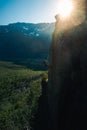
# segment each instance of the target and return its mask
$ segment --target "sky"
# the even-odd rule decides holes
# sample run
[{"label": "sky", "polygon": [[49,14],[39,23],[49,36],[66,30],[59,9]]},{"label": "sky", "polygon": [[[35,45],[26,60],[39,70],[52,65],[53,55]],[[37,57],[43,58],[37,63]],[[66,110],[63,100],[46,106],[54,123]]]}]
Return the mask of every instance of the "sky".
[{"label": "sky", "polygon": [[41,23],[46,22],[44,23],[48,22],[48,23],[56,21],[55,20],[55,18],[54,18],[57,13],[57,8],[58,0],[0,0],[0,25],[6,25],[10,23],[22,22],[31,23]]}]

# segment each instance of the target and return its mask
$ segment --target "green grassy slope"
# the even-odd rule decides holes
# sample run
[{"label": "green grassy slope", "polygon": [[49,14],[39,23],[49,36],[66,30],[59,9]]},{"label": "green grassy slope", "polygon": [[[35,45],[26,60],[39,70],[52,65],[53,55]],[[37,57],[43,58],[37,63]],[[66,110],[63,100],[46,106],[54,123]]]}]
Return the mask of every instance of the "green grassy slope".
[{"label": "green grassy slope", "polygon": [[41,93],[41,84],[40,86],[41,78],[41,74],[44,72],[38,71],[34,71],[27,69],[22,66],[16,65],[12,63],[8,62],[0,62],[0,130],[20,130],[24,128],[24,127],[28,127],[30,129],[32,125],[31,124],[38,107],[38,99]]}]

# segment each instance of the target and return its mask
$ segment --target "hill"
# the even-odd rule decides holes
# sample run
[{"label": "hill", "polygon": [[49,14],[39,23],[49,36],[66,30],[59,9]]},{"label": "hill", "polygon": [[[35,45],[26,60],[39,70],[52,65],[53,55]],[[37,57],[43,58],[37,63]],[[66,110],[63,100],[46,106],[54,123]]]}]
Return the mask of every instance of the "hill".
[{"label": "hill", "polygon": [[38,108],[38,98],[40,97],[41,93],[41,84],[40,86],[41,79],[43,72],[39,71],[33,71],[25,68],[25,67],[14,64],[10,62],[0,62],[0,130],[11,130],[15,129],[16,130],[20,130],[26,127],[30,129],[32,126],[32,121],[36,112]]}]

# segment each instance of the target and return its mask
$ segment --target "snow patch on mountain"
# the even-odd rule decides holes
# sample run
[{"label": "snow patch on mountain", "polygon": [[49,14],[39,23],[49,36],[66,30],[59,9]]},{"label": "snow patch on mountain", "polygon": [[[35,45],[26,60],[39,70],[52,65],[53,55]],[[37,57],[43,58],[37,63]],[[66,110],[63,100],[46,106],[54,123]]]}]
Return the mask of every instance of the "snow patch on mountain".
[{"label": "snow patch on mountain", "polygon": [[35,34],[36,33],[32,32],[28,34],[31,36]]},{"label": "snow patch on mountain", "polygon": [[23,27],[24,30],[28,30],[30,29],[24,26]]},{"label": "snow patch on mountain", "polygon": [[36,34],[36,38],[37,37],[41,34]]}]

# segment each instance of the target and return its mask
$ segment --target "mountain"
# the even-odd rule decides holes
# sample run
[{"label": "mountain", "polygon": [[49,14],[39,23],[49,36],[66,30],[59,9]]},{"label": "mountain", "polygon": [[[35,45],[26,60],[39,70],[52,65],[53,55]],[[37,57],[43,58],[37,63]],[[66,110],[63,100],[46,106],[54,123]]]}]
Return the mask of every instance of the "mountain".
[{"label": "mountain", "polygon": [[21,23],[17,22],[19,23],[15,23],[7,25],[0,26],[0,60],[10,60],[8,61],[21,60],[19,61],[30,59],[43,59],[48,56],[50,44],[51,43],[52,33],[54,29],[54,23],[41,23],[37,24],[29,23]]}]

